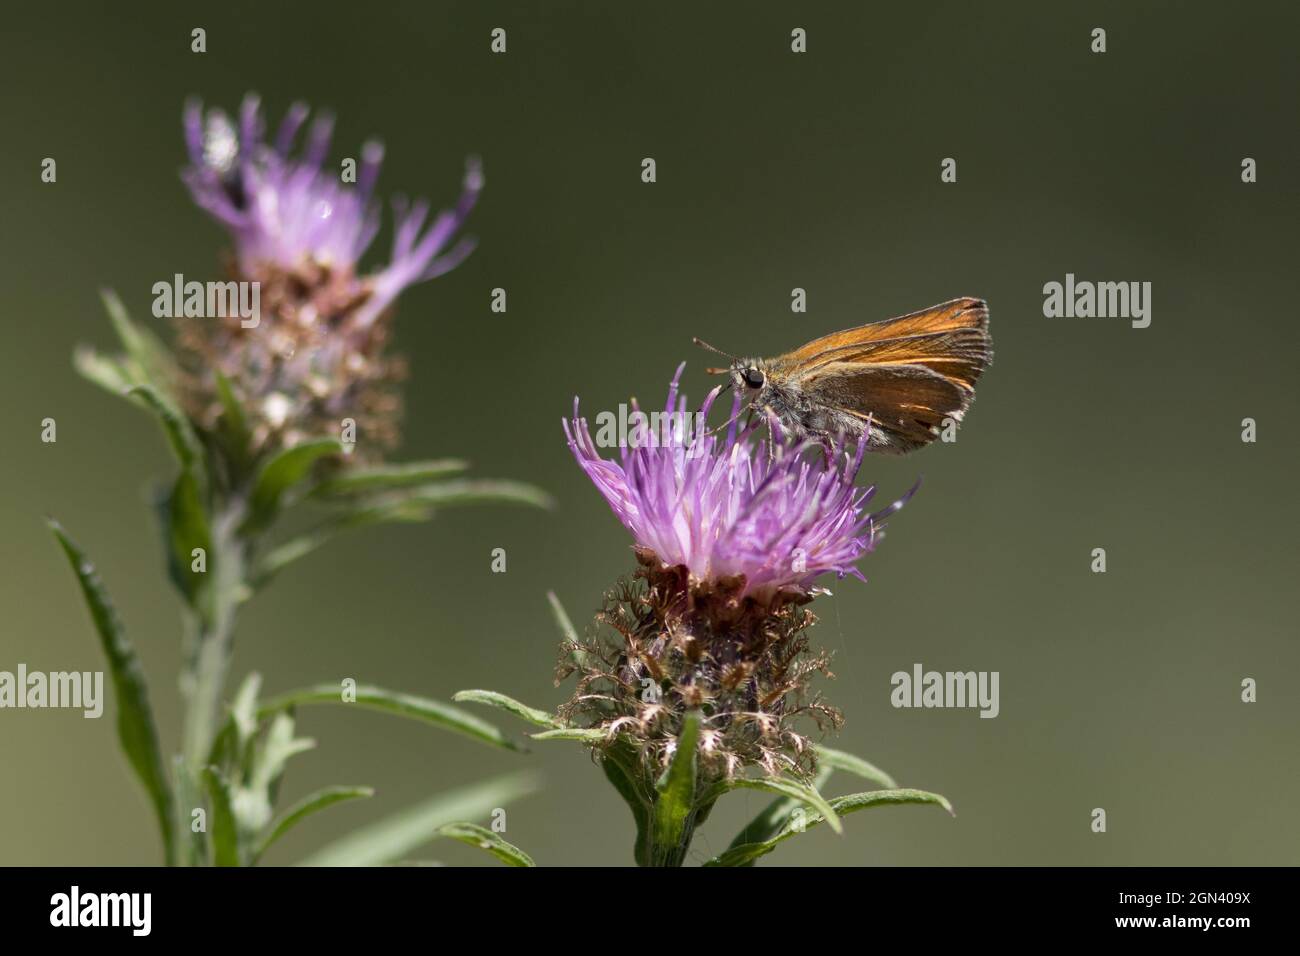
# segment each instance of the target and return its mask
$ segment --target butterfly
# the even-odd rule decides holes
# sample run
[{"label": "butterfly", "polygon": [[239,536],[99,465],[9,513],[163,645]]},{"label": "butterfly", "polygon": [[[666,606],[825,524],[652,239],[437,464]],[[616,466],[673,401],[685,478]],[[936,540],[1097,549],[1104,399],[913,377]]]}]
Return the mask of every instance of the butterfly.
[{"label": "butterfly", "polygon": [[797,439],[813,439],[832,449],[837,441],[866,439],[868,450],[902,454],[932,443],[946,425],[960,423],[973,400],[976,381],[993,360],[986,302],[965,296],[918,312],[826,335],[773,359],[736,358],[697,339],[694,343],[733,360],[728,368],[709,368],[709,374],[730,374],[732,384],[747,400],[748,409]]}]

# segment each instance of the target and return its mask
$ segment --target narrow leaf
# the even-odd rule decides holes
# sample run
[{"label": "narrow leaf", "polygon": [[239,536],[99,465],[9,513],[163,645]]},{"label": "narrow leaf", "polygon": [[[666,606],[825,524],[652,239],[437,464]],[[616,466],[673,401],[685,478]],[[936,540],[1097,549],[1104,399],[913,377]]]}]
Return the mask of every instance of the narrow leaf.
[{"label": "narrow leaf", "polygon": [[456,702],[467,702],[476,703],[501,709],[535,725],[555,729],[565,728],[565,724],[554,716],[544,711],[530,707],[506,695],[494,691],[470,689],[457,692],[451,699]]},{"label": "narrow leaf", "polygon": [[362,469],[352,469],[322,482],[312,490],[311,496],[319,498],[345,497],[360,494],[386,491],[424,484],[461,472],[469,467],[467,462],[453,459],[414,462]]},{"label": "narrow leaf", "polygon": [[[73,364],[78,373],[88,380],[120,398],[134,385],[139,383],[121,361],[113,357],[106,356],[87,346],[80,346],[74,352]],[[134,400],[139,404],[144,404],[139,400]]]},{"label": "narrow leaf", "polygon": [[507,735],[495,726],[468,712],[439,701],[365,685],[355,687],[355,700],[344,701],[342,687],[331,684],[325,684],[289,692],[263,704],[259,713],[264,717],[278,711],[304,704],[328,703],[366,708],[418,719],[458,732],[485,743],[520,752],[527,752],[526,746]]},{"label": "narrow leaf", "polygon": [[538,790],[538,781],[535,775],[526,772],[507,775],[438,795],[388,818],[360,829],[312,854],[299,865],[310,866],[373,866],[397,861],[434,837],[441,826],[469,819],[488,817],[493,810]]},{"label": "narrow leaf", "polygon": [[264,465],[257,478],[250,498],[249,513],[242,530],[246,533],[260,531],[269,525],[280,509],[286,493],[305,479],[315,464],[323,458],[346,453],[344,446],[337,439],[328,438],[309,441],[280,452]]},{"label": "narrow leaf", "polygon": [[113,327],[126,352],[127,363],[132,367],[133,377],[136,381],[153,386],[168,396],[172,394],[177,376],[176,362],[169,349],[152,332],[131,320],[125,308],[114,292],[110,290],[101,290],[101,296]]},{"label": "narrow leaf", "polygon": [[291,757],[314,748],[316,742],[309,738],[294,737],[294,721],[287,713],[281,712],[275,715],[254,760],[249,777],[248,788],[255,792],[270,792],[282,776],[287,762]]},{"label": "narrow leaf", "polygon": [[484,479],[464,479],[421,485],[402,494],[402,500],[414,504],[440,508],[470,504],[503,503],[524,504],[548,510],[554,508],[554,500],[546,493],[532,485],[506,480]]},{"label": "narrow leaf", "polygon": [[653,852],[657,862],[676,864],[684,853],[695,805],[695,794],[697,782],[697,745],[701,720],[700,711],[692,710],[684,715],[675,750],[668,766],[656,784],[657,796],[653,810]]},{"label": "narrow leaf", "polygon": [[251,863],[256,863],[269,847],[304,819],[336,803],[373,796],[374,792],[373,788],[363,787],[331,786],[314,792],[291,806],[271,827],[268,832],[258,844],[251,858]]},{"label": "narrow leaf", "polygon": [[[870,791],[833,798],[829,802],[837,813],[844,815],[877,806],[903,804],[931,804],[940,806],[953,815],[951,804],[942,796],[924,791],[904,789]],[[769,853],[781,842],[821,822],[825,819],[818,811],[813,811],[803,820],[801,830],[791,820],[769,840],[733,846],[719,856],[707,862],[705,866],[747,866],[760,857]]]},{"label": "narrow leaf", "polygon": [[558,597],[554,591],[547,591],[547,598],[553,619],[560,633],[564,643],[570,650],[571,657],[577,665],[581,667],[588,666],[590,656],[580,643],[578,633]]},{"label": "narrow leaf", "polygon": [[256,672],[250,672],[241,683],[228,708],[228,714],[214,738],[206,764],[228,770],[233,766],[242,777],[251,766],[253,740],[258,728],[257,696],[261,685],[261,676]]},{"label": "narrow leaf", "polygon": [[547,591],[547,597],[553,618],[564,641],[574,644],[578,644],[579,636],[562,604],[554,591]]},{"label": "narrow leaf", "polygon": [[162,757],[142,666],[97,572],[84,553],[69,537],[57,521],[49,518],[48,523],[78,579],[109,666],[117,704],[117,728],[121,746],[153,804],[162,836],[166,861],[170,865],[175,862],[173,825],[174,797]]},{"label": "narrow leaf", "polygon": [[560,728],[531,734],[531,738],[537,740],[573,740],[590,743],[595,743],[607,739],[606,731],[594,728]]},{"label": "narrow leaf", "polygon": [[631,745],[623,738],[603,750],[599,762],[607,778],[627,804],[633,815],[636,828],[636,838],[634,844],[634,859],[638,866],[647,867],[652,864],[651,853],[652,822],[651,815],[651,803],[647,798],[640,783],[643,775],[638,772],[637,756]]},{"label": "narrow leaf", "polygon": [[[341,532],[380,523],[416,523],[431,520],[440,508],[459,504],[497,502],[523,503],[549,507],[549,498],[530,486],[504,482],[469,482],[475,489],[465,490],[466,483],[425,485],[373,495],[342,496],[337,500],[351,503],[346,510],[315,528],[274,548],[260,560],[253,577],[254,587],[260,587],[270,582],[284,568],[328,543]],[[345,481],[344,476],[330,481]]]},{"label": "narrow leaf", "polygon": [[195,472],[196,476],[201,474],[202,449],[190,423],[175,405],[152,386],[142,384],[131,386],[127,393],[140,399],[157,414],[164,428],[170,447],[183,469]]},{"label": "narrow leaf", "polygon": [[752,789],[761,790],[785,796],[805,804],[822,815],[836,833],[842,833],[842,826],[831,803],[815,789],[792,779],[781,777],[764,777],[762,778],[736,778],[724,781],[714,788],[714,799],[723,792],[734,789]]},{"label": "narrow leaf", "polygon": [[173,822],[176,834],[175,841],[180,853],[185,853],[185,859],[177,861],[192,866],[205,866],[208,862],[208,844],[207,833],[192,828],[192,816],[186,811],[204,806],[203,790],[205,784],[193,774],[183,755],[177,753],[172,759],[172,763],[178,806],[183,809]]},{"label": "narrow leaf", "polygon": [[831,802],[837,812],[847,814],[858,810],[881,805],[908,804],[930,804],[940,806],[951,816],[955,817],[955,812],[950,802],[943,796],[935,793],[907,788],[898,788],[889,790],[869,791],[831,798]]},{"label": "narrow leaf", "polygon": [[532,867],[536,864],[528,855],[487,828],[471,823],[458,822],[438,827],[433,836],[450,838],[486,851],[505,864],[515,867]]},{"label": "narrow leaf", "polygon": [[214,367],[213,372],[216,385],[217,395],[222,407],[222,416],[219,426],[219,437],[241,473],[249,461],[251,435],[244,409],[238,398],[230,381],[220,369]]},{"label": "narrow leaf", "polygon": [[433,515],[433,508],[397,502],[392,504],[364,507],[343,514],[319,526],[268,551],[257,564],[251,582],[255,588],[264,586],[286,567],[328,543],[344,531],[379,523],[411,523],[429,520]]},{"label": "narrow leaf", "polygon": [[[728,849],[745,844],[763,842],[772,838],[791,820],[791,815],[796,808],[804,805],[802,800],[787,796],[782,796],[773,801],[736,835]],[[833,768],[824,762],[819,767],[813,786],[819,793],[833,773]]]},{"label": "narrow leaf", "polygon": [[[177,588],[192,606],[197,603],[198,596],[210,579],[209,575],[213,570],[206,563],[216,559],[211,540],[211,530],[196,474],[193,470],[187,469],[181,472],[169,493],[164,494],[157,503],[157,516],[163,527],[169,576]],[[206,570],[200,572],[194,571],[195,549],[203,549]]]},{"label": "narrow leaf", "polygon": [[884,789],[898,789],[898,785],[890,775],[864,759],[848,753],[820,745],[814,745],[819,763],[829,767],[851,773],[877,784]]},{"label": "narrow leaf", "polygon": [[216,767],[206,767],[203,773],[212,811],[209,826],[212,838],[214,862],[216,866],[240,866],[240,859],[238,829],[233,809],[233,796],[229,782]]},{"label": "narrow leaf", "polygon": [[230,717],[237,736],[238,746],[241,753],[253,737],[258,727],[257,700],[261,685],[261,675],[256,672],[250,672],[241,684],[230,704]]}]

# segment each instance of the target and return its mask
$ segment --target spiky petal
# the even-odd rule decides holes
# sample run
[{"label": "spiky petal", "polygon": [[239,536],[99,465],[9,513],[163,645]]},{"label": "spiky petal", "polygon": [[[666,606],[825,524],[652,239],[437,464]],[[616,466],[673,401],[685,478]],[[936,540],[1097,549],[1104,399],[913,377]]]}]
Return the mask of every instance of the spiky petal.
[{"label": "spiky petal", "polygon": [[[181,174],[196,202],[231,233],[240,271],[250,277],[271,266],[291,273],[308,267],[336,274],[356,274],[359,260],[379,232],[381,216],[373,193],[384,155],[382,145],[372,140],[363,145],[354,183],[343,183],[339,174],[324,167],[334,123],[330,115],[319,115],[308,131],[303,148],[295,155],[294,145],[310,111],[300,102],[289,109],[273,142],[266,141],[259,100],[251,93],[243,102],[237,124],[218,108],[205,113],[197,100],[186,104],[183,127],[191,165]],[[473,250],[473,239],[464,239],[448,248],[476,203],[484,181],[479,163],[470,159],[457,206],[438,214],[426,229],[430,206],[422,200],[411,204],[396,200],[393,248],[389,264],[359,282],[365,287],[366,299],[351,318],[355,326],[368,326],[409,286],[438,276],[457,266]]]},{"label": "spiky petal", "polygon": [[[855,487],[866,444],[830,457],[817,445],[788,446],[771,438],[754,440],[759,425],[743,429],[737,424],[741,398],[737,395],[725,437],[701,428],[649,427],[638,442],[626,442],[617,461],[602,458],[575,398],[573,415],[563,426],[574,456],[641,548],[653,553],[664,566],[684,565],[697,583],[744,577],[743,595],[761,595],[788,588],[809,591],[818,576],[830,572],[861,577],[856,561],[873,548],[884,519],[899,509],[912,493],[875,514],[865,508],[875,489]],[[661,424],[705,419],[722,389],[711,391],[701,409],[701,418],[688,418],[686,402],[677,390],[684,363],[672,378]]]}]

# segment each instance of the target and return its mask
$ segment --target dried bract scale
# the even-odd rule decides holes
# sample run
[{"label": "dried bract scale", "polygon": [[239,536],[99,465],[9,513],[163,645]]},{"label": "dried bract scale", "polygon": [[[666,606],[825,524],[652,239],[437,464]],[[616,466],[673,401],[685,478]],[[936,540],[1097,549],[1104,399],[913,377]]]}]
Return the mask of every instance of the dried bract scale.
[{"label": "dried bract scale", "polygon": [[560,716],[580,726],[604,728],[610,738],[621,735],[634,741],[649,773],[666,766],[687,711],[698,709],[705,715],[699,750],[703,768],[712,775],[728,775],[743,767],[760,766],[769,773],[792,772],[803,777],[814,768],[806,733],[815,730],[820,734],[838,727],[841,716],[809,686],[815,673],[830,677],[827,654],[810,651],[806,632],[816,617],[798,601],[783,599],[774,605],[763,605],[751,598],[739,598],[742,613],[713,616],[719,605],[708,596],[696,601],[691,590],[681,590],[688,579],[682,568],[661,568],[647,560],[633,577],[607,595],[594,636],[563,649],[559,677],[579,673],[574,695],[560,709]]}]

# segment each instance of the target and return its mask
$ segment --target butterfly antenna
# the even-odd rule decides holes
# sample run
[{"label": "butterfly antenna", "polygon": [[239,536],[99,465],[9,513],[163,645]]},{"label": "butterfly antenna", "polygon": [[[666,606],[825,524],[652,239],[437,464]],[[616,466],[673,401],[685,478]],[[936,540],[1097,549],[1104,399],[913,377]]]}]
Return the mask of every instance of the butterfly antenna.
[{"label": "butterfly antenna", "polygon": [[[740,361],[736,357],[717,348],[705,342],[697,337],[693,337],[693,344],[704,348],[729,359],[734,362]],[[725,374],[729,372],[729,369],[723,368],[711,368],[705,368],[706,374]]]}]

